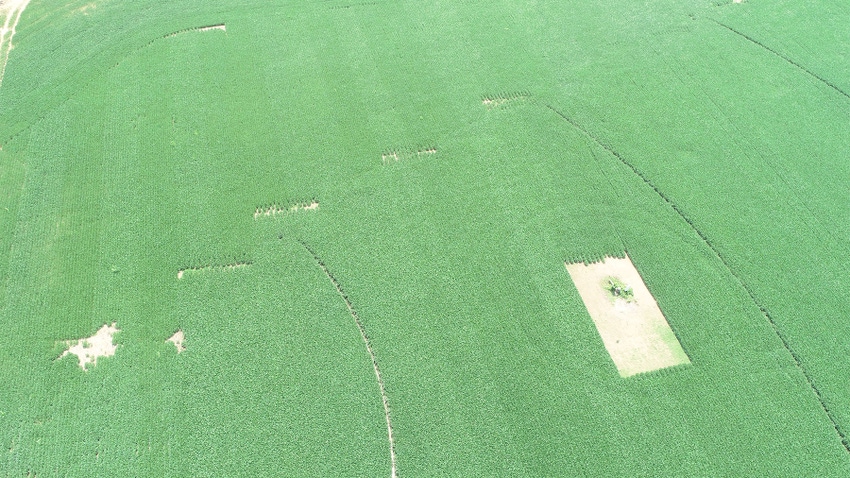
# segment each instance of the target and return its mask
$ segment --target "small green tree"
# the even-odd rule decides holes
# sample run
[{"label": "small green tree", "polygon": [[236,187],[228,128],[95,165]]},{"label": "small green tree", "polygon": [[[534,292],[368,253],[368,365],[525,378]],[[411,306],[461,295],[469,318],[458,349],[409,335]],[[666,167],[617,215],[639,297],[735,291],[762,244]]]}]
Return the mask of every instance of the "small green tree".
[{"label": "small green tree", "polygon": [[608,277],[605,282],[604,287],[611,295],[615,299],[619,298],[630,302],[634,300],[634,292],[632,288],[615,277]]}]

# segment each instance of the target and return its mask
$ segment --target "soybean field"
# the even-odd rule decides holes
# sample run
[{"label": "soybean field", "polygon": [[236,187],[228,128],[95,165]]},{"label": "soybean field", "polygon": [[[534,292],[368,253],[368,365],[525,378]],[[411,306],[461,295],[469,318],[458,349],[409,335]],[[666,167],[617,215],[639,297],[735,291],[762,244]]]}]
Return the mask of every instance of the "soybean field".
[{"label": "soybean field", "polygon": [[11,0],[0,2],[0,443],[0,476],[58,477],[193,476],[391,477],[850,476],[850,3],[837,1],[733,0],[627,2],[336,0],[223,1]]}]

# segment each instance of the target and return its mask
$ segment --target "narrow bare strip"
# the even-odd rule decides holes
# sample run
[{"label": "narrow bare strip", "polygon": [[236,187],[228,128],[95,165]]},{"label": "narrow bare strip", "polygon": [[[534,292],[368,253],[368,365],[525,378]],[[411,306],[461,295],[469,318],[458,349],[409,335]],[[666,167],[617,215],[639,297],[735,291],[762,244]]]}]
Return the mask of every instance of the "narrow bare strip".
[{"label": "narrow bare strip", "polygon": [[198,31],[204,31],[217,30],[221,30],[226,32],[226,28],[225,24],[217,24],[219,25],[214,25],[198,28]]}]

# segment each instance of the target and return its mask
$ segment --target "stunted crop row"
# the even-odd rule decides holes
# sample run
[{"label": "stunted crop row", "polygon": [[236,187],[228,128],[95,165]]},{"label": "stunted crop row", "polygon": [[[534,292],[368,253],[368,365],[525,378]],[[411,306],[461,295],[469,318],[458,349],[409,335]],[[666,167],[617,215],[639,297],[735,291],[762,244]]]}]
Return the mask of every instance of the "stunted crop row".
[{"label": "stunted crop row", "polygon": [[274,203],[270,205],[257,207],[253,215],[254,219],[269,217],[283,216],[299,212],[300,211],[311,211],[319,209],[319,203],[315,198],[309,201],[303,201],[281,205]]},{"label": "stunted crop row", "polygon": [[435,146],[427,146],[423,147],[406,149],[407,148],[388,150],[381,154],[381,160],[382,164],[386,165],[409,159],[433,155],[439,152]]}]

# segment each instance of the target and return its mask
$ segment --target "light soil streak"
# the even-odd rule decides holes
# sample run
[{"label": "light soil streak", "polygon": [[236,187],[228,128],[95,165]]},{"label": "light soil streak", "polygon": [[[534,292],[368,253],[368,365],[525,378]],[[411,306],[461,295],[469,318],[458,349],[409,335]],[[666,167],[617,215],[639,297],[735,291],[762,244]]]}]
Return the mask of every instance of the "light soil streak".
[{"label": "light soil streak", "polygon": [[359,331],[371,360],[378,384],[384,409],[390,448],[391,468],[391,478],[398,478],[397,472],[395,448],[389,403],[383,380],[372,345],[362,322],[356,312],[352,304],[344,292],[339,283],[322,261],[310,247],[305,243],[300,241],[301,244],[312,257],[331,282],[343,300]]},{"label": "light soil streak", "polygon": [[16,31],[16,27],[20,19],[22,13],[31,0],[14,0],[9,3],[0,2],[0,15],[5,16],[3,27],[0,30],[0,86],[2,83],[9,55],[13,48],[12,39]]}]

